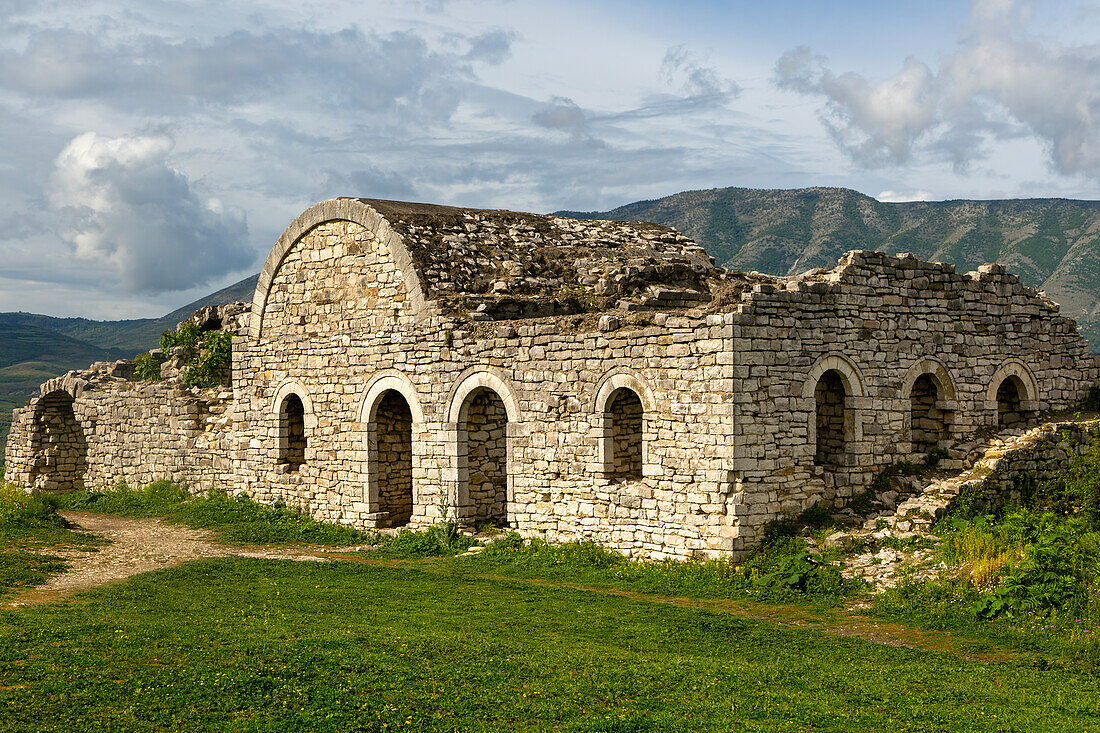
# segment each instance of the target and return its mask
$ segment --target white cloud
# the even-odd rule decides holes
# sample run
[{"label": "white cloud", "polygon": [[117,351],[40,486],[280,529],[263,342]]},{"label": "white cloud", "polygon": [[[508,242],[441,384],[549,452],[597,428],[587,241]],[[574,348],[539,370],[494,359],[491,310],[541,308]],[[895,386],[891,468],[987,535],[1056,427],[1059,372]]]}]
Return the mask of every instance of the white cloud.
[{"label": "white cloud", "polygon": [[881,202],[900,202],[923,201],[933,201],[934,197],[932,193],[928,191],[920,190],[902,192],[891,190],[884,190],[874,197]]},{"label": "white cloud", "polygon": [[720,104],[724,104],[740,92],[740,87],[736,82],[722,75],[716,67],[704,65],[682,45],[668,48],[662,62],[659,76],[666,85],[675,88],[682,94],[689,98],[700,99],[711,99]]},{"label": "white cloud", "polygon": [[130,292],[183,291],[252,264],[255,254],[248,245],[248,230],[242,215],[226,211],[216,199],[201,199],[186,176],[167,164],[173,141],[164,137],[136,137],[104,138],[90,131],[74,138],[57,158],[49,200],[66,225],[61,237],[71,245],[77,259],[102,267],[114,275],[120,288]]},{"label": "white cloud", "polygon": [[1064,46],[1026,33],[1027,8],[1010,0],[980,0],[972,6],[972,33],[961,41],[959,51],[944,58],[937,71],[912,58],[895,75],[876,81],[854,73],[835,74],[826,67],[826,59],[801,46],[784,54],[775,66],[775,81],[780,88],[825,98],[822,120],[840,148],[855,161],[866,168],[907,163],[914,153],[946,158],[961,170],[984,154],[986,140],[1007,140],[1027,134],[1045,144],[1051,166],[1062,174],[1084,173],[1100,179],[1100,46]]}]

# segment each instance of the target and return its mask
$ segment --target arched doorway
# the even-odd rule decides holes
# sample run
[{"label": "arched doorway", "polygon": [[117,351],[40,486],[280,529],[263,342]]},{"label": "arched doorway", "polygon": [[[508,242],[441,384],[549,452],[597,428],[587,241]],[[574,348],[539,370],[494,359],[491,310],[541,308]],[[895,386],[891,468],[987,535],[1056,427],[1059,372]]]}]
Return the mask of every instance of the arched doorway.
[{"label": "arched doorway", "polygon": [[370,426],[373,438],[370,448],[369,467],[377,489],[377,510],[388,514],[385,524],[391,527],[403,526],[409,522],[413,511],[413,464],[412,451],[413,417],[409,403],[401,393],[393,388],[385,391],[375,405]]},{"label": "arched doorway", "polygon": [[87,444],[83,429],[76,417],[73,406],[73,397],[67,392],[59,390],[50,393],[41,398],[37,405],[35,434],[32,439],[36,455],[34,487],[41,490],[60,491],[78,491],[84,489],[84,479],[87,466]]},{"label": "arched doorway", "polygon": [[460,412],[458,424],[458,448],[459,468],[460,494],[467,497],[469,508],[468,520],[476,522],[485,520],[503,527],[507,522],[508,456],[508,416],[504,402],[493,389],[479,386],[467,395]]}]

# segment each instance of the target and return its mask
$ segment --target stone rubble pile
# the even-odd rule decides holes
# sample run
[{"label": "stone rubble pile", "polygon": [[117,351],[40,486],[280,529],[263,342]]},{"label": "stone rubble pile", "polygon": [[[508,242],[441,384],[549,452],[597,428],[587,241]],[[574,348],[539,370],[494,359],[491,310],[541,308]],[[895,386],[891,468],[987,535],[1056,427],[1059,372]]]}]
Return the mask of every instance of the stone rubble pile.
[{"label": "stone rubble pile", "polygon": [[[904,579],[918,580],[938,574],[945,566],[935,560],[934,546],[941,539],[931,532],[935,522],[944,516],[962,496],[989,507],[1026,498],[1025,492],[1050,480],[1077,455],[1082,455],[1100,440],[1100,419],[1049,422],[1033,427],[1006,430],[984,439],[960,442],[952,450],[967,454],[967,468],[955,475],[923,481],[908,476],[892,480],[894,487],[876,497],[883,510],[872,514],[857,530],[836,532],[825,540],[825,545],[846,548],[863,547],[865,551],[844,560],[843,575],[850,578],[862,578],[878,590],[894,587]],[[895,506],[899,487],[909,495]]]}]

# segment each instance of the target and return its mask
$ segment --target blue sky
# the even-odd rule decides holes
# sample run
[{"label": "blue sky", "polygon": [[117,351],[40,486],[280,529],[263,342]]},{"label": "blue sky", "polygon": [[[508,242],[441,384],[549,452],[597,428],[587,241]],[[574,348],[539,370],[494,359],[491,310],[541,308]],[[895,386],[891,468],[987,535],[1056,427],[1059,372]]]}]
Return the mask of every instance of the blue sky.
[{"label": "blue sky", "polygon": [[312,202],[336,195],[359,195],[522,210],[599,209],[696,188],[846,186],[885,200],[1057,196],[1100,199],[1100,1],[1078,2],[727,2],[456,0],[238,0],[232,4],[210,0],[4,0],[0,10],[0,309],[107,318],[156,316],[255,271],[285,224]]}]

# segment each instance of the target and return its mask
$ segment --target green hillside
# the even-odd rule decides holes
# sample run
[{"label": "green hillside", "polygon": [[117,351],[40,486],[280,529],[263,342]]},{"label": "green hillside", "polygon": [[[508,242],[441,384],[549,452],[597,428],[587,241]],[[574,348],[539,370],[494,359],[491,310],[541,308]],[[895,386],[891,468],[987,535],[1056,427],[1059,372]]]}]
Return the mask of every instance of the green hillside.
[{"label": "green hillside", "polygon": [[156,319],[138,319],[114,321],[97,321],[81,318],[62,318],[19,312],[0,313],[0,386],[0,463],[10,426],[13,408],[22,407],[44,381],[72,370],[84,368],[95,361],[114,360],[132,357],[157,346],[162,331],[172,328],[198,308],[235,301],[251,301],[259,276],[255,275]]},{"label": "green hillside", "polygon": [[965,272],[988,262],[1002,262],[1031,286],[1044,289],[1050,297],[1062,305],[1063,313],[1076,319],[1095,350],[1100,352],[1100,201],[1049,199],[884,203],[849,189],[823,188],[772,190],[724,188],[685,192],[655,200],[639,201],[605,212],[558,212],[565,216],[652,222],[670,225],[691,236],[727,267],[777,274],[794,274],[817,266],[832,267],[848,249],[873,249],[891,253],[911,252],[925,259],[950,262]]}]

